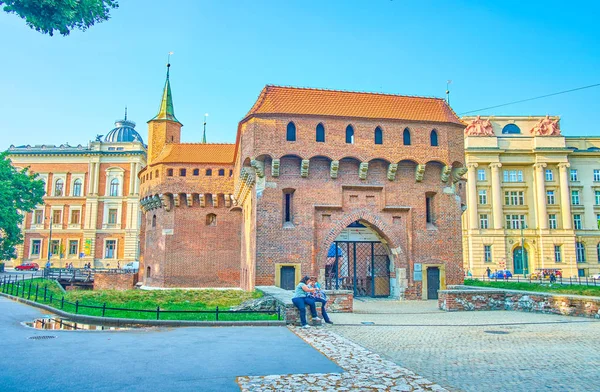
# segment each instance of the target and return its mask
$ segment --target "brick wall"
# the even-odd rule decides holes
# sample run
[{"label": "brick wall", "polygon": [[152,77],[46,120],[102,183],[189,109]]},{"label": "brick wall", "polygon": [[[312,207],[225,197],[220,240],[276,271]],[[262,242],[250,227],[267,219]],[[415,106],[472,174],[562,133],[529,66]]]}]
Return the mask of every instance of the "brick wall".
[{"label": "brick wall", "polygon": [[138,281],[138,275],[131,273],[112,273],[94,272],[94,290],[128,290],[133,289],[135,285]]}]

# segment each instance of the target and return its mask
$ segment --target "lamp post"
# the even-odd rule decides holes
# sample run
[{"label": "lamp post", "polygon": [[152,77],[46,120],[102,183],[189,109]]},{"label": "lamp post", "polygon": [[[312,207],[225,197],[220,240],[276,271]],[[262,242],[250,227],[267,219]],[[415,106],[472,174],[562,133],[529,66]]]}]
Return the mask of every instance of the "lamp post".
[{"label": "lamp post", "polygon": [[526,276],[528,272],[528,268],[526,268],[525,261],[525,257],[524,238],[524,230],[526,226],[525,222],[521,222],[521,262],[524,276]]},{"label": "lamp post", "polygon": [[50,262],[51,254],[52,233],[53,219],[53,218],[54,217],[50,216],[49,235],[48,246],[47,255],[47,259],[48,263]]}]

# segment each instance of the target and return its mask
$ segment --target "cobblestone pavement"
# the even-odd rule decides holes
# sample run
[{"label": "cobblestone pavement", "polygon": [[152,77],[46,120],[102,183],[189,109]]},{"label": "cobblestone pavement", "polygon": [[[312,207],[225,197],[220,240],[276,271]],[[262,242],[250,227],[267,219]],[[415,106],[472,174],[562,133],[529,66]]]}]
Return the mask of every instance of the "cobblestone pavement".
[{"label": "cobblestone pavement", "polygon": [[330,330],[360,345],[453,391],[600,391],[598,372],[600,365],[600,320],[509,311],[447,312],[438,311],[436,301],[357,301],[354,314],[332,314],[334,325]]},{"label": "cobblestone pavement", "polygon": [[325,328],[313,328],[308,330],[292,327],[290,329],[345,370],[341,373],[297,374],[286,375],[246,376],[238,377],[237,381],[243,392],[270,391],[316,391],[320,392],[353,391],[375,391],[379,392],[390,391],[445,391],[447,390],[416,374],[393,363],[341,337]]}]

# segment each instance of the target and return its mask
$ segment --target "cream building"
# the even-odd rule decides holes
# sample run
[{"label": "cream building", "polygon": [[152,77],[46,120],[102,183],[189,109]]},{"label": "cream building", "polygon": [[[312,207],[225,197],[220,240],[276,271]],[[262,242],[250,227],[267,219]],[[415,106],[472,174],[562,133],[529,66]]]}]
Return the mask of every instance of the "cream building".
[{"label": "cream building", "polygon": [[600,137],[565,137],[560,134],[559,117],[500,117],[462,117],[465,124],[465,148],[467,171],[467,209],[463,216],[463,238],[464,268],[476,277],[485,275],[486,270],[507,269],[517,276],[529,275],[539,269],[561,269],[564,276],[588,276],[600,271]]},{"label": "cream building", "polygon": [[9,157],[16,168],[28,167],[45,182],[44,204],[26,216],[22,226],[24,243],[17,248],[17,259],[11,261],[14,266],[27,262],[37,262],[42,268],[49,259],[54,267],[63,267],[70,262],[75,267],[83,267],[87,262],[98,268],[104,267],[113,268],[139,259],[138,241],[140,225],[139,182],[137,174],[146,164],[146,148],[141,137],[134,129],[135,123],[127,120],[126,115],[124,120],[117,121],[114,128],[103,138],[99,137],[87,146],[59,145],[12,146],[8,149]]}]

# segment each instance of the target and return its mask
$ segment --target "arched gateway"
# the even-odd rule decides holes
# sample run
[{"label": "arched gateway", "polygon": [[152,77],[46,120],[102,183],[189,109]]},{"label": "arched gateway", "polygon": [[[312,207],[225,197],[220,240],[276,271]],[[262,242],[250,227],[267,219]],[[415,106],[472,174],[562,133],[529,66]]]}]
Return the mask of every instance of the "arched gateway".
[{"label": "arched gateway", "polygon": [[391,264],[387,245],[383,243],[377,232],[356,220],[341,231],[329,248],[325,265],[325,284],[327,289],[353,290],[355,297],[363,296],[372,297],[390,297],[390,276]]}]

